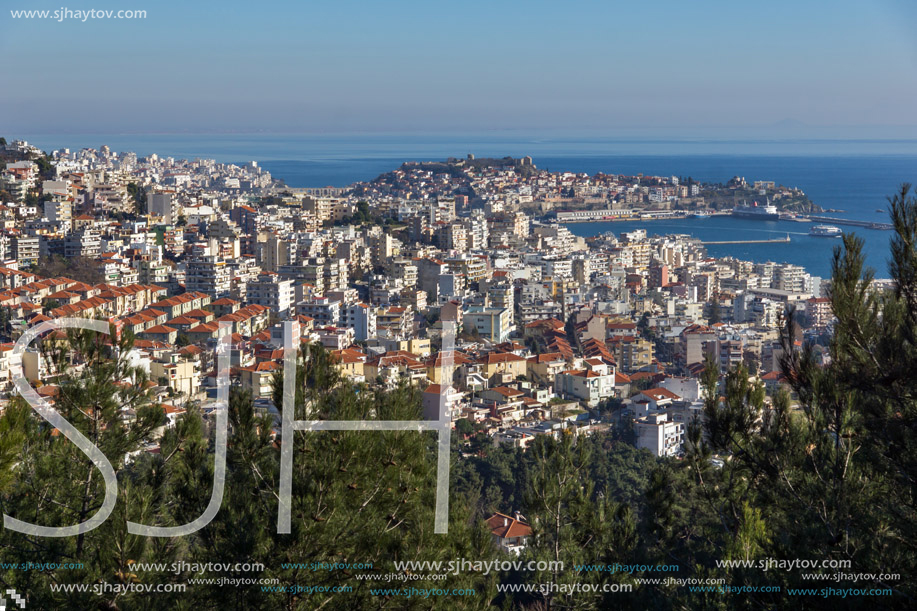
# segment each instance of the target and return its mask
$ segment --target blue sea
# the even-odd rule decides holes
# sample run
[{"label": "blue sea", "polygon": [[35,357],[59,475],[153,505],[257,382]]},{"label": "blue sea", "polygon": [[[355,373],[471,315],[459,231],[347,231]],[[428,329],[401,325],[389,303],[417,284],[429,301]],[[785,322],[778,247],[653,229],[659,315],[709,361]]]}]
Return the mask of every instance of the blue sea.
[{"label": "blue sea", "polygon": [[[480,134],[389,134],[381,133],[340,135],[216,134],[74,134],[19,136],[46,150],[67,147],[71,149],[109,145],[113,150],[187,158],[209,158],[236,163],[254,160],[277,177],[296,187],[342,186],[372,178],[409,160],[439,160],[471,154],[494,157],[531,155],[536,166],[554,171],[689,176],[697,180],[723,182],[738,174],[749,180],[772,180],[780,184],[799,187],[820,207],[844,210],[830,215],[868,221],[888,221],[886,197],[896,191],[902,182],[917,182],[917,140],[750,139],[635,137],[602,137],[523,134],[519,132],[492,132]],[[711,245],[708,252],[717,257],[730,255],[756,261],[770,260],[800,264],[817,276],[829,277],[832,249],[840,240],[808,237],[809,224],[782,221],[768,222],[716,217],[703,220],[570,224],[573,233],[585,236],[644,227],[651,234],[688,233],[705,240],[760,239],[790,235],[790,244]],[[887,277],[888,231],[843,227],[865,239],[868,264],[876,270],[877,277]]]}]

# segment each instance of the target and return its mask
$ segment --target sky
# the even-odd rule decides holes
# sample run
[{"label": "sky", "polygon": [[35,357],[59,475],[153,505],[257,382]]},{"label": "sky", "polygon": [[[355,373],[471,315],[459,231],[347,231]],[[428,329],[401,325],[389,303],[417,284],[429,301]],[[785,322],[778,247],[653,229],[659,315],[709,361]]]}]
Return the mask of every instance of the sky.
[{"label": "sky", "polygon": [[[87,0],[4,0],[0,23],[0,133],[115,133],[300,132],[305,133],[536,130],[596,133],[611,130],[718,130],[725,134],[765,129],[799,133],[889,137],[917,134],[917,4],[900,0],[723,1],[613,0],[423,2],[410,0],[259,1]],[[14,10],[146,10],[145,19],[15,19],[11,11]]]}]

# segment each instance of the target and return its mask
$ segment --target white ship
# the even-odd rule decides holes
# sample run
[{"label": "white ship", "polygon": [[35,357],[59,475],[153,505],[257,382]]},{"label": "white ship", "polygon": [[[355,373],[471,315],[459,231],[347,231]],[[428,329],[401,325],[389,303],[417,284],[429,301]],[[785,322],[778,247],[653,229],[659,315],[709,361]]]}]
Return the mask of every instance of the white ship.
[{"label": "white ship", "polygon": [[835,226],[827,225],[815,225],[810,229],[809,234],[810,236],[819,237],[830,237],[834,238],[841,237],[843,233],[841,229]]},{"label": "white ship", "polygon": [[736,206],[732,212],[732,216],[760,220],[773,220],[775,221],[779,219],[779,214],[776,206],[770,204],[760,205],[755,201],[752,206],[746,205]]}]

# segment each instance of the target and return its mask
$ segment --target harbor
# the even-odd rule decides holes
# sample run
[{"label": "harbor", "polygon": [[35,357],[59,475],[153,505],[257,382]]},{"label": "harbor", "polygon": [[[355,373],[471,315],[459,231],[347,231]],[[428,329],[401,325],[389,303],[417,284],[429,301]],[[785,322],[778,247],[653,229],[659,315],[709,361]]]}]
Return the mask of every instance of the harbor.
[{"label": "harbor", "polygon": [[[558,212],[553,215],[547,215],[540,220],[549,222],[553,220],[564,224],[581,223],[682,220],[695,218],[700,219],[728,216],[760,221],[784,221],[807,222],[811,221],[866,228],[877,230],[893,230],[893,225],[889,223],[867,221],[817,215],[797,214],[793,217],[788,215],[779,217],[774,214],[765,212],[761,206],[762,212],[758,214],[751,212],[737,214],[732,210],[710,211],[701,215],[691,214],[685,211],[659,211],[645,212],[638,214],[631,210],[569,211]],[[723,243],[749,243],[747,242],[719,242]],[[769,240],[773,241],[787,241],[785,240]]]},{"label": "harbor", "polygon": [[[810,235],[811,226],[821,223],[802,223],[789,220],[765,221],[734,217],[728,214],[715,214],[706,219],[684,218],[648,221],[639,219],[574,223],[566,225],[574,235],[584,237],[598,236],[610,232],[617,236],[627,232],[644,230],[651,235],[689,235],[700,241],[711,256],[743,258],[754,261],[771,261],[791,263],[802,266],[811,273],[823,278],[830,276],[833,247],[839,246],[839,240]],[[867,264],[877,270],[885,270],[886,264],[880,249],[886,247],[890,232],[866,227],[859,228],[845,227],[846,231],[854,231],[866,242]],[[785,241],[787,233],[792,241]]]}]

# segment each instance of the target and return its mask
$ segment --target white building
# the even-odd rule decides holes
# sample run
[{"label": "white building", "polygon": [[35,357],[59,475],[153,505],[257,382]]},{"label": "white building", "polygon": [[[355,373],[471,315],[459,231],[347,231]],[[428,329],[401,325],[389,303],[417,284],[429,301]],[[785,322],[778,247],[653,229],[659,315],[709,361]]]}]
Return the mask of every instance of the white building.
[{"label": "white building", "polygon": [[67,231],[72,220],[72,206],[71,201],[64,201],[44,201],[44,216],[53,223],[61,224],[65,224]]},{"label": "white building", "polygon": [[462,397],[462,393],[456,390],[451,386],[446,386],[445,389],[439,384],[432,384],[424,390],[422,397],[422,407],[424,420],[433,421],[440,419],[441,401],[445,402],[443,406],[446,418],[451,421],[457,417],[457,409]]},{"label": "white building", "polygon": [[293,304],[295,292],[292,279],[283,279],[273,272],[262,272],[255,281],[248,283],[247,287],[246,300],[250,303],[261,305],[269,308],[279,316],[284,317],[288,315]]},{"label": "white building", "polygon": [[218,257],[205,255],[190,259],[187,263],[185,283],[187,292],[202,292],[216,298],[230,295],[230,271],[225,262]]},{"label": "white building", "polygon": [[363,303],[348,304],[343,310],[343,326],[354,330],[355,337],[355,341],[364,341],[376,335],[376,314],[374,308],[367,304]]},{"label": "white building", "polygon": [[634,429],[636,437],[636,447],[646,449],[658,456],[675,456],[681,449],[684,439],[684,424],[669,421],[668,414],[663,412],[649,414],[634,420]]},{"label": "white building", "polygon": [[162,217],[165,223],[171,223],[173,219],[172,197],[172,193],[153,193],[148,195],[148,211],[150,215],[155,216]]},{"label": "white building", "polygon": [[569,370],[558,373],[555,377],[555,392],[558,396],[578,399],[585,402],[590,406],[596,406],[601,401],[614,395],[615,383],[614,385],[615,375],[614,371],[608,371],[606,364],[603,368],[594,366],[590,368],[579,370]]},{"label": "white building", "polygon": [[674,377],[668,377],[659,383],[659,387],[667,390],[679,396],[681,400],[690,401],[696,401],[702,399],[702,389],[700,381],[696,378]]},{"label": "white building", "polygon": [[314,319],[316,327],[321,326],[336,326],[340,324],[341,316],[341,305],[340,301],[330,299],[326,297],[315,297],[302,301],[296,304],[296,315],[304,315]]},{"label": "white building", "polygon": [[512,312],[506,308],[486,308],[479,306],[473,306],[466,311],[463,317],[463,324],[466,330],[476,329],[481,336],[493,342],[498,343],[506,341],[512,331]]}]

